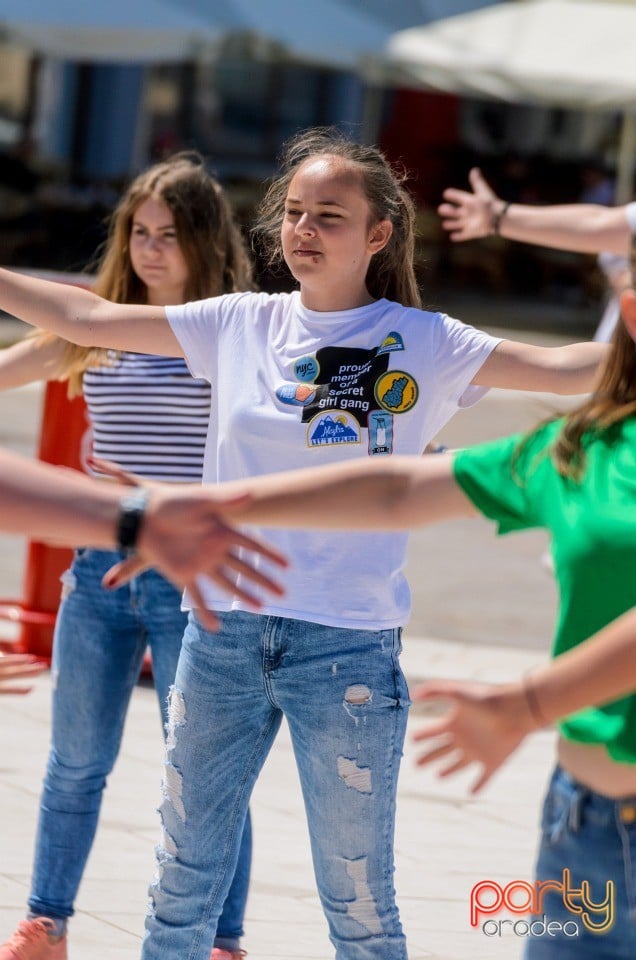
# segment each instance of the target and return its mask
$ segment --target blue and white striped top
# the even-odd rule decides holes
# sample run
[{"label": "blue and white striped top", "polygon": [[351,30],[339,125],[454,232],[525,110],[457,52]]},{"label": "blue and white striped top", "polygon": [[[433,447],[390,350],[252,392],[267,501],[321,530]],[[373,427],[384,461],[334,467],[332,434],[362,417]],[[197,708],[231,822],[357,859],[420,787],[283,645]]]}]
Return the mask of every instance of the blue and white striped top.
[{"label": "blue and white striped top", "polygon": [[113,461],[122,467],[147,478],[171,482],[200,482],[203,470],[203,460],[210,409],[210,385],[206,380],[192,378],[183,359],[124,352],[111,352],[111,364],[88,368],[83,377],[83,391],[93,428],[93,452],[95,456]]}]

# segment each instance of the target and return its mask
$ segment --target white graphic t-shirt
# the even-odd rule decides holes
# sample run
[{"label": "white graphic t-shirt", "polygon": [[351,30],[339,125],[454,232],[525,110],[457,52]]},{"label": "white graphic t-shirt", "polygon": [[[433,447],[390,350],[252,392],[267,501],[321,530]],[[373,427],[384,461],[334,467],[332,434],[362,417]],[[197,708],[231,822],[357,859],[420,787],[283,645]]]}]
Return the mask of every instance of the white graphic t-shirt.
[{"label": "white graphic t-shirt", "polygon": [[[281,294],[233,294],[165,309],[193,377],[208,379],[212,386],[212,413],[204,463],[203,482],[216,482],[342,461],[353,458],[420,453],[459,408],[474,403],[485,391],[469,385],[499,340],[440,313],[431,313],[382,300],[365,307],[334,313],[315,312],[302,306],[299,293]],[[264,606],[263,613],[309,620],[327,625],[382,629],[404,625],[410,612],[410,593],[403,573],[407,540],[406,533],[365,533],[251,528],[287,555],[291,565],[284,577],[286,596]],[[206,605],[215,610],[247,609],[241,602],[227,597],[213,583],[203,584]]]}]

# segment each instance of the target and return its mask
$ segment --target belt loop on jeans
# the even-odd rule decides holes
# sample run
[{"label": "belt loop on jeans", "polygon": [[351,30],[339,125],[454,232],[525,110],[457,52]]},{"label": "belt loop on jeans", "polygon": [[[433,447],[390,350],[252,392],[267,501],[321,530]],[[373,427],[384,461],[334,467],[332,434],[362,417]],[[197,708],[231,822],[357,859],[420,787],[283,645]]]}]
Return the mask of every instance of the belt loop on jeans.
[{"label": "belt loop on jeans", "polygon": [[573,832],[578,832],[581,825],[581,815],[583,804],[586,798],[587,791],[583,788],[577,785],[573,791],[570,801],[567,820],[569,829]]},{"label": "belt loop on jeans", "polygon": [[628,825],[636,823],[636,802],[632,801],[625,801],[623,802],[619,802],[618,807],[618,815],[621,822]]}]

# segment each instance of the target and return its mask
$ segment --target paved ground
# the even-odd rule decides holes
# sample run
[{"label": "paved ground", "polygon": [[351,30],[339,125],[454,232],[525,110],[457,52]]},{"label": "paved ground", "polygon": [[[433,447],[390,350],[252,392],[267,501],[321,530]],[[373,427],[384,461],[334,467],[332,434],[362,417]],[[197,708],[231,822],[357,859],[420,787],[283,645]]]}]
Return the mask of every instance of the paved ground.
[{"label": "paved ground", "polygon": [[[550,765],[552,733],[536,734],[479,799],[466,799],[464,779],[443,783],[413,766],[413,748],[408,744],[401,777],[397,839],[397,887],[412,960],[515,960],[524,942],[507,929],[501,937],[489,937],[469,924],[469,891],[481,879],[493,879],[503,885],[513,879],[530,879],[540,797]],[[554,585],[539,560],[546,543],[541,534],[524,534],[498,541],[484,523],[446,524],[413,535],[409,566],[414,595],[414,615],[405,637],[404,667],[410,681],[432,676],[459,676],[501,679],[516,675],[545,656],[554,612]],[[98,839],[86,873],[71,930],[71,960],[131,960],[138,956],[145,906],[145,888],[152,871],[152,850],[156,837],[161,738],[153,690],[141,686],[135,692],[120,760],[107,791]],[[314,890],[303,811],[288,735],[282,730],[254,796],[255,846],[253,882],[248,909],[246,947],[254,960],[329,958],[333,954]],[[29,698],[1,698],[0,723],[3,732],[0,761],[0,936],[9,933],[21,917],[28,887],[37,798],[47,749],[49,680],[45,674]],[[495,392],[474,410],[460,414],[443,435],[447,444],[462,444],[528,426],[555,400]],[[27,451],[32,449],[38,413],[39,389],[27,388],[0,394],[0,443]],[[17,539],[0,538],[0,596],[19,596],[23,548]]]}]

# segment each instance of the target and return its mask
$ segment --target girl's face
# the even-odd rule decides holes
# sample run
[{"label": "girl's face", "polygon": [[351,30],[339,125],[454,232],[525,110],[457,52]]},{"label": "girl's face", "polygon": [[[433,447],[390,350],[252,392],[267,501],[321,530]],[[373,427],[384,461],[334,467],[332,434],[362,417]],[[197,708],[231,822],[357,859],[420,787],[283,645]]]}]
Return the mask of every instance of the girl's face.
[{"label": "girl's face", "polygon": [[179,245],[172,213],[164,201],[151,197],[139,204],[133,216],[129,241],[129,246],[132,268],[140,280],[146,285],[148,304],[158,306],[179,304],[184,302],[186,286],[189,278],[189,270]]},{"label": "girl's face", "polygon": [[323,311],[345,310],[366,304],[372,300],[366,288],[365,279],[371,257],[385,246],[391,234],[392,227],[389,221],[371,222],[371,211],[358,174],[347,162],[332,156],[317,156],[304,162],[291,180],[286,200],[281,236],[284,258],[293,275],[300,283],[302,301],[307,308]]}]

